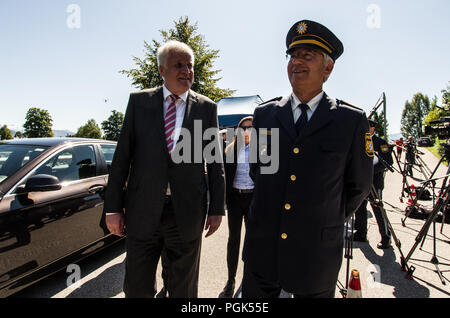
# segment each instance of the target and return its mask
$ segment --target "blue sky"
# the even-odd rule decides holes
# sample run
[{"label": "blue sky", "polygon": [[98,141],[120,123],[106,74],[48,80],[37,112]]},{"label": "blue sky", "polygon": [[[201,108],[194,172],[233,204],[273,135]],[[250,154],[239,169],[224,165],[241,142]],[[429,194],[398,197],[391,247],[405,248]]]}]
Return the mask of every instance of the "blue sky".
[{"label": "blue sky", "polygon": [[[324,89],[331,96],[351,102],[369,112],[384,91],[387,97],[387,113],[390,134],[399,132],[401,115],[405,102],[419,91],[431,97],[436,96],[441,104],[441,90],[448,86],[450,79],[450,18],[450,0],[410,1],[372,1],[354,0],[332,1],[324,0],[308,1],[296,0],[260,1],[168,0],[164,1],[122,0],[0,0],[0,124],[15,128],[22,126],[28,107],[40,107],[48,110],[53,118],[53,128],[75,131],[93,117],[99,124],[109,116],[112,110],[125,111],[129,93],[136,90],[119,70],[133,68],[132,56],[142,57],[144,41],[161,40],[159,30],[173,28],[173,21],[185,15],[198,24],[198,28],[211,48],[220,50],[220,55],[215,64],[215,69],[221,69],[219,87],[237,90],[235,96],[260,95],[264,100],[288,94],[292,91],[286,75],[285,37],[288,30],[296,22],[302,19],[314,20],[327,26],[342,40],[345,49]],[[80,28],[68,28],[67,21],[72,14],[66,10],[71,3],[80,7]],[[369,22],[379,22],[379,29]],[[378,11],[379,20],[373,20]]]}]

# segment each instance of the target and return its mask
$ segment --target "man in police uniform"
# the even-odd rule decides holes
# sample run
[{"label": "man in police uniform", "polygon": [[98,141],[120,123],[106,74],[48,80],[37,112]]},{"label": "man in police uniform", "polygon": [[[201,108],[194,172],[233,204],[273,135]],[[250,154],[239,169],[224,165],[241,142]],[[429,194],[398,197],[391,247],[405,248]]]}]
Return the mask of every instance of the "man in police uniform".
[{"label": "man in police uniform", "polygon": [[[279,170],[273,174],[264,174],[262,159],[251,166],[251,173],[255,183],[253,202],[249,212],[243,257],[245,263],[242,290],[242,297],[278,297],[281,289],[300,297],[334,297],[338,274],[342,262],[344,223],[349,219],[369,193],[372,182],[372,164],[373,150],[366,116],[361,110],[346,106],[327,96],[322,89],[323,84],[331,74],[336,60],[343,52],[343,44],[333,33],[321,24],[306,19],[294,24],[287,34],[286,43],[289,60],[287,70],[293,93],[289,96],[272,100],[256,108],[253,123],[258,141],[267,140],[267,146],[258,154],[270,153],[272,157],[278,155],[272,152],[273,144],[279,143]],[[273,137],[277,129],[279,133],[279,139]]]},{"label": "man in police uniform", "polygon": [[[387,141],[374,134],[376,126],[376,122],[369,119],[370,131],[372,138],[375,154],[373,162],[374,167],[373,184],[375,190],[380,200],[382,199],[382,191],[384,188],[384,179],[386,168],[386,164],[393,165],[392,151],[392,147],[389,146]],[[355,227],[356,231],[354,235],[354,241],[367,242],[367,200],[364,200],[355,215]],[[379,208],[375,205],[371,204],[378,226],[381,237],[381,241],[378,243],[377,247],[381,249],[388,249],[391,245],[391,235],[386,222]],[[371,195],[370,200],[375,199]]]}]

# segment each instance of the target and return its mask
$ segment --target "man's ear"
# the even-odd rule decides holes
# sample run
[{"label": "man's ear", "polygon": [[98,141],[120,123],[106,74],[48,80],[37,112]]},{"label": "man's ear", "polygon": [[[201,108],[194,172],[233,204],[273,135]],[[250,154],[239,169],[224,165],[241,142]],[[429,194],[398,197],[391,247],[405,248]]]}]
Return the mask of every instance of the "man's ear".
[{"label": "man's ear", "polygon": [[160,64],[159,68],[159,72],[162,78],[163,78],[165,77],[164,72],[165,74],[165,70],[162,64],[161,66]]},{"label": "man's ear", "polygon": [[326,66],[324,70],[326,76],[329,76],[332,72],[334,68],[334,63],[335,62],[329,61]]}]

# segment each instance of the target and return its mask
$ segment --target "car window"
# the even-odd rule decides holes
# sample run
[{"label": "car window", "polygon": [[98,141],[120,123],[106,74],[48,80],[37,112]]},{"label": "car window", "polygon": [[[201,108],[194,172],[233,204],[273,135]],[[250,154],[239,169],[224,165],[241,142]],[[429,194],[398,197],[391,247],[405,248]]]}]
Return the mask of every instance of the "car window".
[{"label": "car window", "polygon": [[116,149],[116,145],[106,144],[102,144],[101,146],[101,150],[104,156],[108,170],[108,174],[110,171],[110,169],[114,154]]},{"label": "car window", "polygon": [[0,184],[30,161],[45,151],[48,147],[43,146],[29,145],[5,144],[0,144]]},{"label": "car window", "polygon": [[44,174],[51,175],[57,177],[60,182],[73,181],[79,180],[96,176],[96,160],[93,146],[89,145],[81,145],[80,146],[76,146],[64,150],[50,157],[42,166],[37,169],[33,175]]}]

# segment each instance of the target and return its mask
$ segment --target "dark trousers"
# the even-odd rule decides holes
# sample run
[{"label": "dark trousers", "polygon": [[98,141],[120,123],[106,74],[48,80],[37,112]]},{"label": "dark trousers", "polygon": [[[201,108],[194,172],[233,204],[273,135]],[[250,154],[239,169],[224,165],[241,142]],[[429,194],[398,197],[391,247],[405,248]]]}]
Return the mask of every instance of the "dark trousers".
[{"label": "dark trousers", "polygon": [[248,213],[252,198],[253,193],[238,193],[237,191],[233,190],[228,201],[227,207],[229,236],[228,238],[227,251],[228,280],[234,280],[236,275],[238,265],[241,237],[242,220],[244,219],[246,225]]},{"label": "dark trousers", "polygon": [[[367,204],[368,200],[366,198],[363,202],[358,209],[355,214],[355,229],[361,236],[366,237],[367,233],[367,214],[368,216],[367,208]],[[386,220],[384,218],[380,208],[374,205],[371,205],[374,215],[376,219],[380,235],[383,242],[389,241],[391,236],[390,232],[387,226]],[[382,189],[376,189],[376,190],[381,201],[382,198]],[[373,198],[371,193],[369,197],[372,201]]]},{"label": "dark trousers", "polygon": [[[246,263],[244,266],[244,275],[242,283],[242,298],[278,298],[281,292],[282,287],[278,281],[272,281],[268,280],[252,271]],[[335,287],[334,288],[316,293],[310,294],[294,294],[294,298],[335,298]],[[337,276],[335,281],[334,286],[336,286],[337,280]]]},{"label": "dark trousers", "polygon": [[169,202],[165,204],[164,209],[158,229],[151,240],[147,241],[140,241],[127,237],[126,247],[127,251],[126,262],[126,269],[124,285],[125,298],[153,298],[156,293],[156,274],[157,266],[164,248],[167,274],[167,287],[170,298],[196,298],[198,293],[198,285],[199,265],[201,246],[201,236],[196,240],[188,242],[184,241],[180,236],[176,225],[175,218],[171,204]]}]

